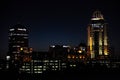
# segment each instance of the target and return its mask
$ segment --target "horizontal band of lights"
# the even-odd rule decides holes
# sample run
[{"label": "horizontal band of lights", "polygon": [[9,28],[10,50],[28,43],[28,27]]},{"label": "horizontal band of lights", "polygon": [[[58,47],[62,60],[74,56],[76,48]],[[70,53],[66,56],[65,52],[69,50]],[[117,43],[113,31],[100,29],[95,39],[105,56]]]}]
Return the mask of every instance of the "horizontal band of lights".
[{"label": "horizontal band of lights", "polygon": [[20,45],[13,45],[13,47],[20,47]]},{"label": "horizontal band of lights", "polygon": [[21,29],[23,28],[18,28],[18,30],[22,31],[26,31],[26,29],[25,28]]},{"label": "horizontal band of lights", "polygon": [[93,18],[90,20],[101,20],[102,19],[103,21],[103,18]]},{"label": "horizontal band of lights", "polygon": [[13,28],[8,31],[14,31],[16,29]]},{"label": "horizontal band of lights", "polygon": [[17,34],[13,33],[15,34],[11,33],[10,36],[17,36],[15,35],[20,36],[28,36],[28,34]]},{"label": "horizontal band of lights", "polygon": [[[63,45],[62,47],[65,48],[70,48],[70,46]],[[55,45],[51,45],[50,47],[55,48],[56,46]]]},{"label": "horizontal band of lights", "polygon": [[[21,31],[28,31],[24,28],[19,28],[16,30]],[[14,31],[16,29],[13,28],[11,29],[8,30],[10,31]]]}]

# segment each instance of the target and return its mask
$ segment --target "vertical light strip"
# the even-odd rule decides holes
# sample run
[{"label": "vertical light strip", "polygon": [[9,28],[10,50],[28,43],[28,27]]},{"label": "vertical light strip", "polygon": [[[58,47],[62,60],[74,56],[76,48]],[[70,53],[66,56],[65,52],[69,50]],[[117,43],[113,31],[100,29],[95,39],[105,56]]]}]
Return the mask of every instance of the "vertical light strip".
[{"label": "vertical light strip", "polygon": [[107,46],[108,48],[107,39],[107,35],[106,28],[106,24],[104,27],[104,55],[108,55],[108,49]]},{"label": "vertical light strip", "polygon": [[91,58],[94,58],[95,53],[94,55],[93,51],[93,47],[92,42],[93,44],[92,37],[90,37],[90,50]]},{"label": "vertical light strip", "polygon": [[99,55],[102,55],[102,31],[100,29],[99,36]]}]

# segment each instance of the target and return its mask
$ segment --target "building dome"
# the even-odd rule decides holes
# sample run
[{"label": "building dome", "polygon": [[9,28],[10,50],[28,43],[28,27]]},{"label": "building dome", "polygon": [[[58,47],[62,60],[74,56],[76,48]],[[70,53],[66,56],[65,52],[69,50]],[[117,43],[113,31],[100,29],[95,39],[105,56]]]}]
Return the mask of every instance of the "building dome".
[{"label": "building dome", "polygon": [[96,10],[98,11],[94,11],[92,16],[91,20],[104,20],[103,16],[100,11]]}]

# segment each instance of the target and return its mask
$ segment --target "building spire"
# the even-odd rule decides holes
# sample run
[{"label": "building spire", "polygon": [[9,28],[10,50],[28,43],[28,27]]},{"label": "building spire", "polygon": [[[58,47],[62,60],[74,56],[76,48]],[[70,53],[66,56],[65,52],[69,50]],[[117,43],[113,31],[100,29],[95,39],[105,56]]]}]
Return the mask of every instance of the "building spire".
[{"label": "building spire", "polygon": [[104,20],[103,15],[102,16],[101,11],[97,10],[95,12],[94,10],[91,20]]}]

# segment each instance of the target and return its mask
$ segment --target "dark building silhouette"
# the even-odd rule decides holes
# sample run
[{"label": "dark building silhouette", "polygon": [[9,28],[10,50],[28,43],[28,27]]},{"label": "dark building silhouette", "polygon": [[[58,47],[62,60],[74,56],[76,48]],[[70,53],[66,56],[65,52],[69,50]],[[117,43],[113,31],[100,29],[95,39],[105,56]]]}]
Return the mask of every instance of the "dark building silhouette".
[{"label": "dark building silhouette", "polygon": [[62,45],[53,45],[49,47],[49,55],[52,57],[50,58],[59,59],[65,60],[67,57],[67,55],[70,51],[70,46]]},{"label": "dark building silhouette", "polygon": [[24,26],[20,24],[16,24],[18,25],[14,25],[13,27],[10,27],[9,32],[9,43],[8,48],[9,46],[9,52],[8,53],[12,59],[17,60],[20,54],[20,51],[19,51],[21,47],[28,47],[28,31],[25,26]]},{"label": "dark building silhouette", "polygon": [[[13,64],[13,65],[18,67],[20,65],[18,65],[20,62],[21,60],[22,62],[21,57],[22,53],[21,52],[24,48],[28,48],[29,44],[28,46],[28,29],[24,26],[20,24],[16,24],[16,25],[10,27],[9,29],[8,38],[9,38],[8,41],[8,49],[9,47],[8,53],[6,57],[7,61],[9,61],[9,64]],[[7,63],[7,68],[9,68],[8,64]]]},{"label": "dark building silhouette", "polygon": [[6,60],[2,59],[0,59],[0,71],[3,70],[7,69],[6,68]]}]

